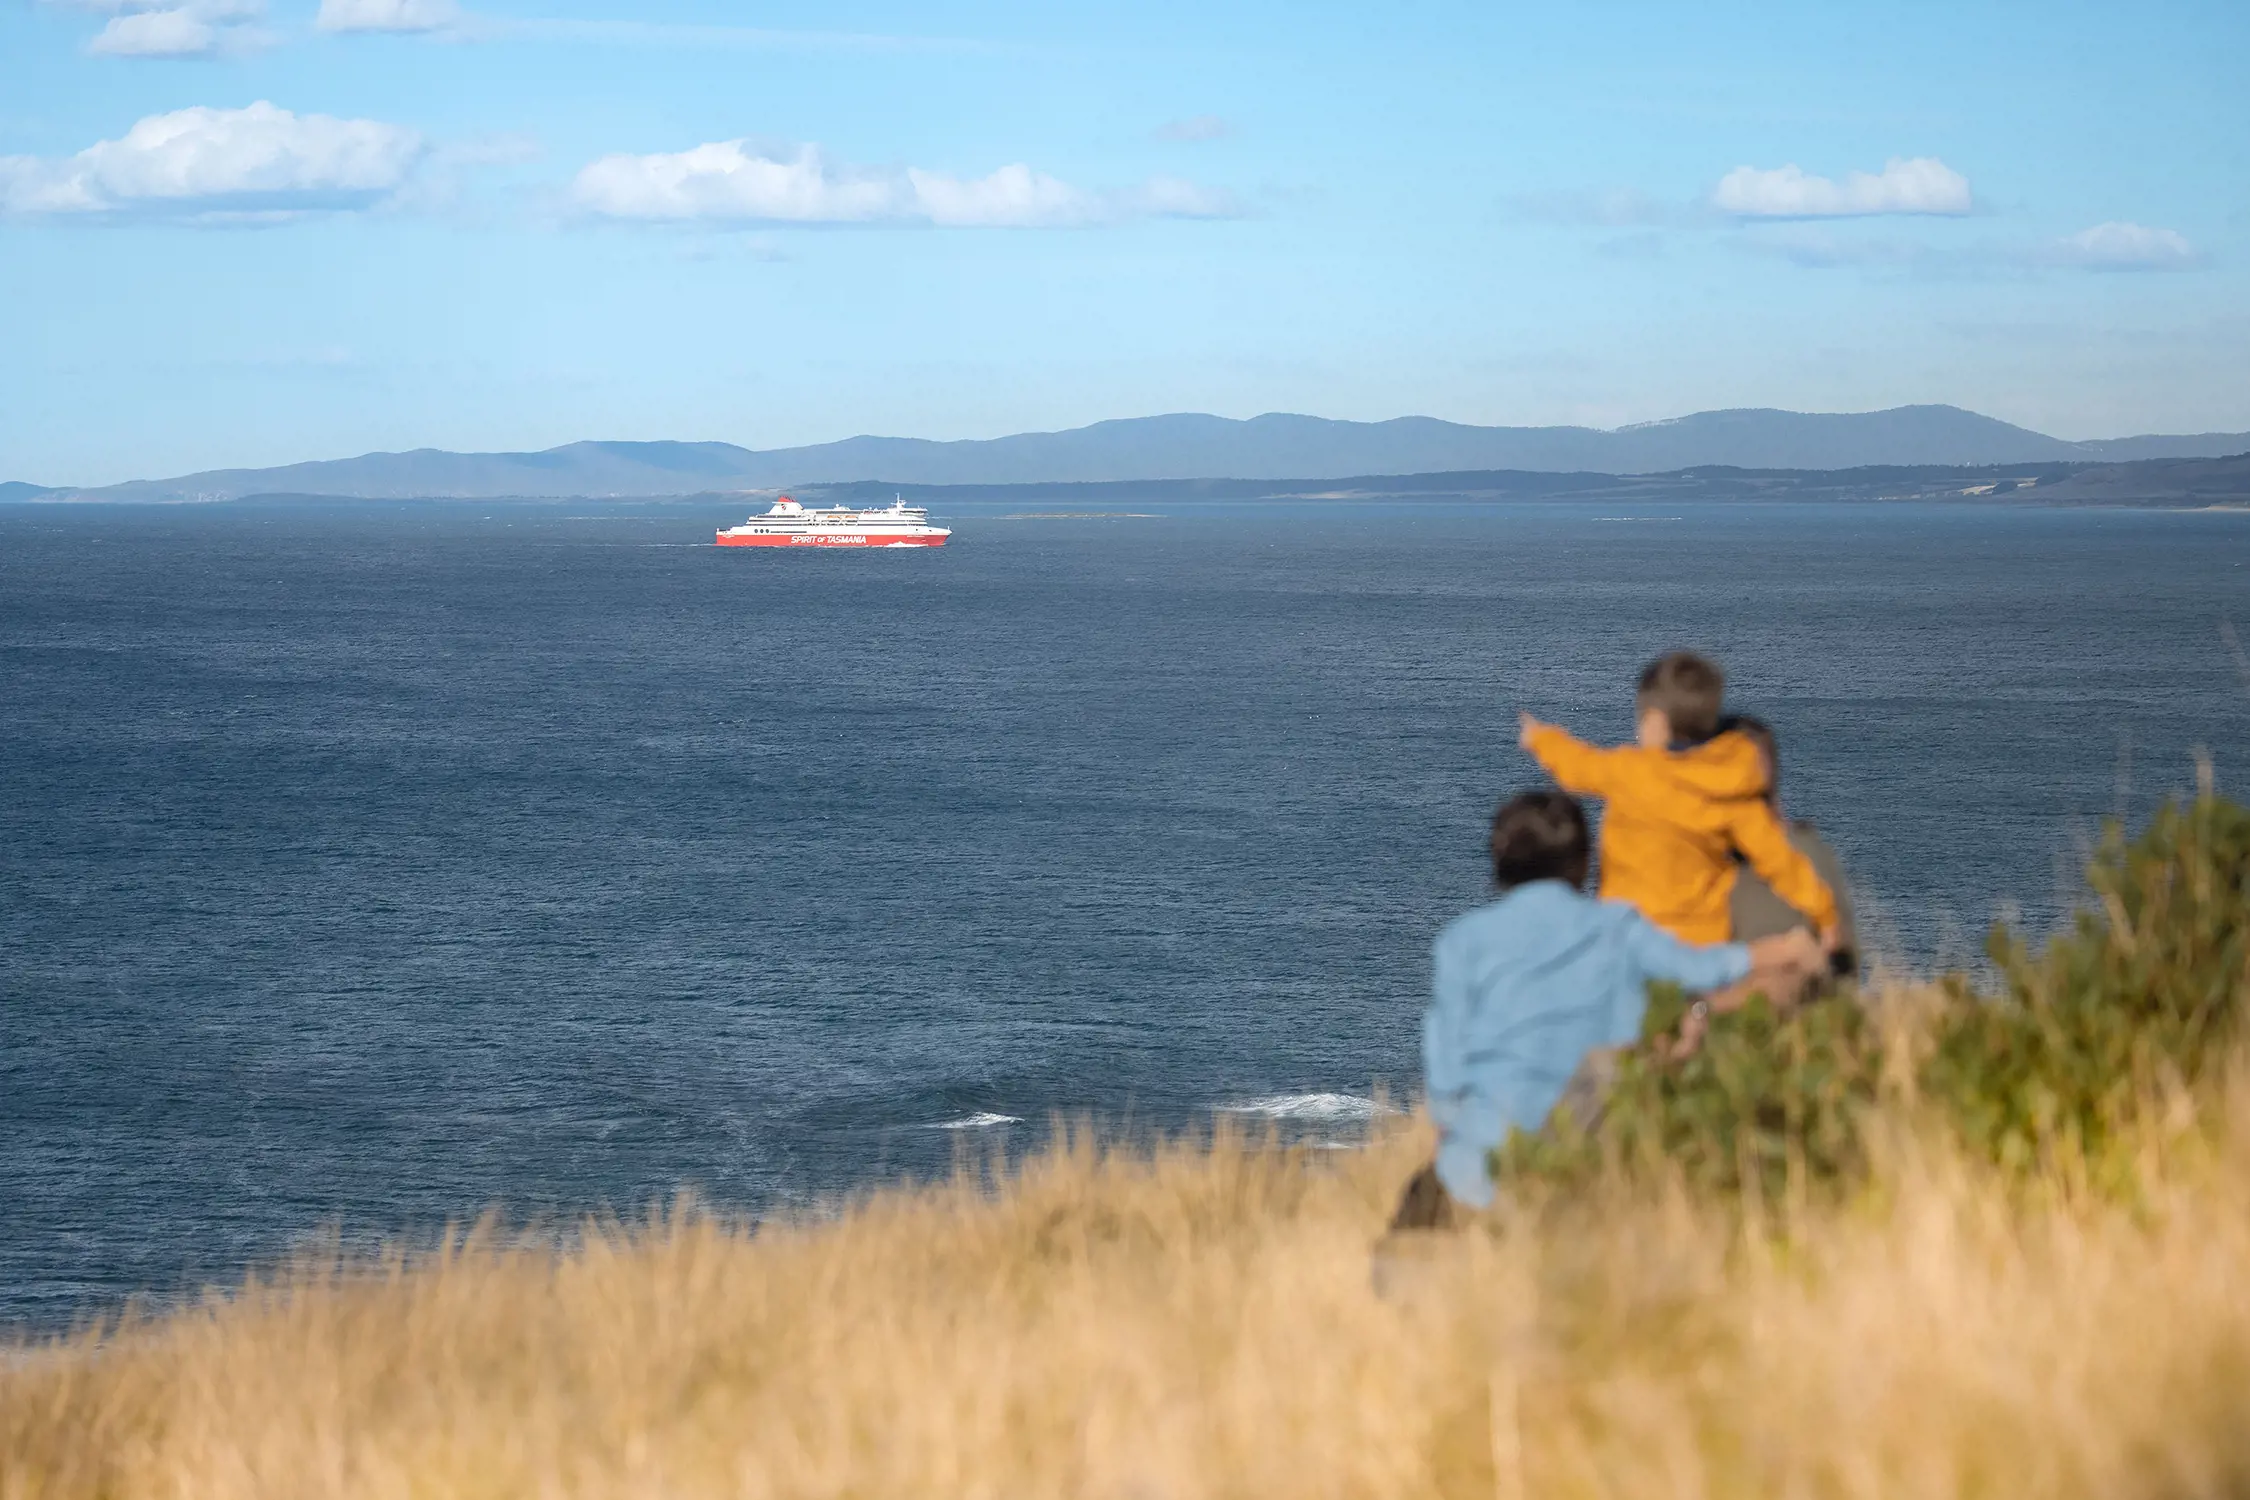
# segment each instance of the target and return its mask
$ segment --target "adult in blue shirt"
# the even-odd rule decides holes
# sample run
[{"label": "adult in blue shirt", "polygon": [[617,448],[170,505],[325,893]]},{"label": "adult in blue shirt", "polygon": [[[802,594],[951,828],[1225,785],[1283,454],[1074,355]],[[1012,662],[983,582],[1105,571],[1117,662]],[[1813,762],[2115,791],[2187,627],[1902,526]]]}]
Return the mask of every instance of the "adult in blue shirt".
[{"label": "adult in blue shirt", "polygon": [[1431,1227],[1454,1220],[1458,1204],[1482,1210],[1495,1198],[1488,1157],[1512,1129],[1540,1130],[1580,1066],[1602,1049],[1630,1046],[1640,1039],[1650,980],[1669,980],[1707,998],[1692,1008],[1680,1043],[1692,1048],[1708,1010],[1736,1007],[1758,989],[1789,995],[1822,960],[1819,943],[1802,930],[1748,944],[1690,945],[1663,932],[1630,906],[1585,895],[1591,846],[1586,816],[1578,801],[1557,791],[1522,794],[1503,805],[1493,818],[1490,845],[1499,898],[1451,921],[1434,941],[1433,999],[1424,1023],[1427,1106],[1440,1134],[1435,1163],[1408,1190],[1398,1228]]}]

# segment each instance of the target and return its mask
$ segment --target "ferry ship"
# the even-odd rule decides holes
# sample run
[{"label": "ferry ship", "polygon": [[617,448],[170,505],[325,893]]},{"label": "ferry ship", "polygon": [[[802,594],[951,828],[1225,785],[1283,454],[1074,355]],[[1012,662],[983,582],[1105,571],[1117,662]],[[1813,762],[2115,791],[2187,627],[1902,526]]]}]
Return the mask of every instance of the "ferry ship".
[{"label": "ferry ship", "polygon": [[950,535],[950,529],[929,525],[925,508],[904,506],[901,498],[887,509],[855,510],[843,506],[809,510],[785,494],[763,516],[752,516],[742,525],[716,531],[716,544],[722,546],[941,547]]}]

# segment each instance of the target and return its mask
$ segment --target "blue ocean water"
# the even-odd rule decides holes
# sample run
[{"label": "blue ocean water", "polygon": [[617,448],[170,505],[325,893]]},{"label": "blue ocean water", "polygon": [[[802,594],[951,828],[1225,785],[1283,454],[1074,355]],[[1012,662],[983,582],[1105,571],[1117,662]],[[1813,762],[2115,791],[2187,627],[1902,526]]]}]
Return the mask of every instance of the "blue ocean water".
[{"label": "blue ocean water", "polygon": [[1482,891],[1482,825],[1496,799],[1537,779],[1512,743],[1519,706],[1607,739],[1629,734],[1631,678],[1660,649],[1694,644],[1728,663],[1736,702],[1779,726],[1791,810],[1821,822],[1855,873],[1878,948],[1909,966],[1967,959],[1997,910],[2054,922],[2097,822],[2188,784],[2197,745],[2229,785],[2250,750],[2250,692],[2220,629],[2250,601],[2250,516],[1993,507],[1135,506],[1142,516],[1056,519],[964,505],[943,552],[801,555],[711,549],[711,505],[569,505],[0,510],[0,1321],[51,1328],[140,1288],[164,1295],[231,1278],[330,1223],[357,1237],[422,1234],[495,1204],[522,1216],[639,1209],[684,1187],[747,1210],[947,1165],[963,1139],[1035,1141],[1055,1113],[1174,1129],[1231,1107],[1342,1129],[1378,1083],[1409,1093],[1429,936]]}]

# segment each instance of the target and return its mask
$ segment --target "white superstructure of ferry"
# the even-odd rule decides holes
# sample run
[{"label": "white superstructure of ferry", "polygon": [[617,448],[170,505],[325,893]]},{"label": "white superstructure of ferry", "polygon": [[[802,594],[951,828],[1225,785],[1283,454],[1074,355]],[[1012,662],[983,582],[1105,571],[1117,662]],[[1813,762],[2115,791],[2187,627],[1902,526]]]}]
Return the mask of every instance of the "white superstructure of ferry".
[{"label": "white superstructure of ferry", "polygon": [[781,547],[796,546],[909,547],[942,547],[951,533],[948,528],[930,525],[925,507],[906,507],[900,498],[884,509],[858,510],[843,506],[810,510],[785,494],[763,515],[753,515],[743,524],[716,532],[716,545]]}]

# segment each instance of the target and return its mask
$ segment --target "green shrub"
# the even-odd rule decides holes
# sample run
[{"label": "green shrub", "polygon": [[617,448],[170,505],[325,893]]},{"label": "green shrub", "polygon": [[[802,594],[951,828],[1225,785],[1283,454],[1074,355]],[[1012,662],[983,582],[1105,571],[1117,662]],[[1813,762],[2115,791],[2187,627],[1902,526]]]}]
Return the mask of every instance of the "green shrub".
[{"label": "green shrub", "polygon": [[2162,1090],[2199,1087],[2238,1038],[2250,991],[2250,808],[2208,795],[2187,805],[2166,805],[2139,839],[2129,844],[2113,823],[2087,869],[2093,903],[2036,955],[2018,934],[1996,927],[1987,950],[2006,987],[1997,1001],[1958,1006],[1948,1015],[1923,1074],[1923,1091],[1944,1105],[1970,1145],[2003,1165],[2025,1168],[2059,1148],[2097,1159],[2108,1153],[2143,1101]]},{"label": "green shrub", "polygon": [[[1590,1132],[1566,1117],[1538,1134],[1515,1133],[1501,1151],[1501,1175],[1530,1175],[1565,1185],[1581,1183],[1614,1166],[1638,1172],[1671,1164],[1695,1187],[1734,1192],[1753,1176],[1767,1195],[1783,1192],[1795,1182],[1816,1183],[1856,1179],[1865,1167],[1862,1115],[1880,1096],[1884,1057],[1882,1032],[1866,1008],[1843,997],[1782,1013],[1759,997],[1735,1013],[1714,1018],[1703,1046],[1685,1061],[1669,1062],[1648,1044],[1622,1058],[1605,1109]],[[1653,996],[1645,1034],[1650,1041],[1670,1034],[1683,1006],[1679,993],[1664,986]]]},{"label": "green shrub", "polygon": [[[1606,1170],[1676,1169],[1695,1188],[1734,1193],[1753,1183],[1762,1194],[1851,1186],[1866,1176],[1866,1116],[1883,1102],[1920,1098],[1977,1154],[2007,1169],[2028,1170],[2063,1153],[2086,1163],[2111,1165],[2143,1103],[2163,1091],[2201,1088],[2238,1039],[2250,992],[2250,808],[2209,795],[2163,808],[2137,840],[2109,826],[2086,872],[2093,901],[2037,952],[2018,934],[1997,926],[1988,947],[2002,988],[1983,994],[1957,975],[1940,983],[1924,1013],[1883,1015],[1851,993],[1780,1013],[1760,999],[1713,1022],[1702,1048],[1685,1062],[1667,1062],[1647,1043],[1623,1058],[1604,1112],[1589,1132],[1565,1117],[1536,1135],[1515,1134],[1496,1156],[1500,1174],[1570,1187]],[[1669,1035],[1684,1003],[1677,990],[1653,987],[1645,1038]]]}]

